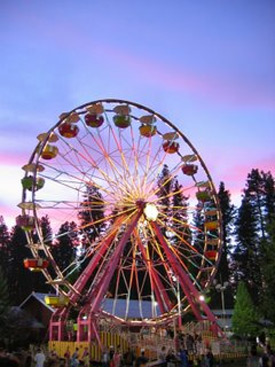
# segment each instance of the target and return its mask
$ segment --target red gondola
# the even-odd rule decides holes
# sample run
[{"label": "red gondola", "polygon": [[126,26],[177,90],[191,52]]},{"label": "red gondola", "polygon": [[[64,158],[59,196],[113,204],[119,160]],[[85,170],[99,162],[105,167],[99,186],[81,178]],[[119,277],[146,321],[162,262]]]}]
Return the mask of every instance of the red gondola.
[{"label": "red gondola", "polygon": [[182,171],[185,175],[192,176],[197,173],[198,169],[198,166],[194,164],[186,164],[182,166]]},{"label": "red gondola", "polygon": [[85,118],[85,121],[86,125],[94,128],[98,128],[99,127],[103,124],[104,120],[103,116],[101,115],[89,113],[87,113],[84,118]]},{"label": "red gondola", "polygon": [[172,154],[178,152],[179,148],[179,143],[174,141],[165,141],[163,144],[163,148],[166,153]]},{"label": "red gondola", "polygon": [[214,250],[209,250],[205,252],[205,256],[210,260],[213,261],[215,260],[218,253],[218,251]]},{"label": "red gondola", "polygon": [[49,266],[49,261],[41,258],[37,259],[31,258],[33,259],[25,259],[24,262],[24,267],[32,271],[41,271]]},{"label": "red gondola", "polygon": [[79,128],[75,125],[71,123],[66,122],[59,125],[58,130],[61,136],[68,138],[72,138],[76,137],[79,131]]}]

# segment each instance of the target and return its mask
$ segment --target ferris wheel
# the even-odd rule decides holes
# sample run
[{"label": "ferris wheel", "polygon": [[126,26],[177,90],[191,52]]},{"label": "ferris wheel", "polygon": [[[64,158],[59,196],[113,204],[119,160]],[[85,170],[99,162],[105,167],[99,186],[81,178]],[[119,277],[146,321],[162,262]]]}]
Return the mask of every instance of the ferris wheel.
[{"label": "ferris wheel", "polygon": [[[24,266],[33,271],[42,271],[47,280],[56,290],[56,295],[47,297],[48,304],[57,308],[51,322],[50,336],[52,340],[66,339],[66,326],[73,309],[78,322],[77,341],[87,340],[97,333],[97,325],[107,320],[125,325],[163,325],[191,309],[198,320],[208,319],[215,324],[215,318],[203,298],[215,274],[221,251],[221,216],[217,195],[209,172],[198,151],[177,127],[158,113],[137,103],[113,99],[105,99],[87,103],[61,115],[58,122],[47,132],[38,136],[38,143],[28,163],[23,168],[26,174],[22,180],[23,198],[19,206],[23,211],[16,221],[26,232],[29,247],[34,257],[25,260]],[[73,256],[65,261],[56,257],[57,244],[66,239],[74,249]],[[50,219],[53,233],[45,233],[41,219],[47,215]]]}]

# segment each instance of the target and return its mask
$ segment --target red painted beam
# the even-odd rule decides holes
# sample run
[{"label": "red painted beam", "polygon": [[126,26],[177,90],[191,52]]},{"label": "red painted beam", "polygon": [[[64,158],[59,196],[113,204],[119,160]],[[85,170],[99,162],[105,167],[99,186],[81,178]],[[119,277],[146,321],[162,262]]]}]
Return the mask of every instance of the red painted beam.
[{"label": "red painted beam", "polygon": [[217,332],[219,331],[222,335],[224,334],[218,325],[215,317],[208,306],[204,301],[199,301],[200,293],[193,284],[190,279],[188,275],[181,266],[177,258],[168,245],[166,240],[163,235],[159,227],[156,222],[151,222],[151,225],[170,262],[171,267],[179,279],[180,284],[185,294],[194,314],[199,321],[203,320],[202,316],[199,309],[202,308],[208,319],[210,321],[213,323],[212,329]]}]

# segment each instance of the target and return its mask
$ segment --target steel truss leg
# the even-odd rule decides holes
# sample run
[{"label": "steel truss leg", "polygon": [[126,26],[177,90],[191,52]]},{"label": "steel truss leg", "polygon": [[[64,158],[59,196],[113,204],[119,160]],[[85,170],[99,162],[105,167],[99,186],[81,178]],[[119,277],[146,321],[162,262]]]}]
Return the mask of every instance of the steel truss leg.
[{"label": "steel truss leg", "polygon": [[214,315],[208,306],[204,301],[200,301],[199,297],[200,293],[193,284],[188,275],[184,270],[168,244],[156,222],[151,221],[150,223],[153,229],[155,234],[164,250],[169,261],[173,271],[178,278],[181,286],[185,294],[193,312],[198,321],[202,321],[203,319],[200,310],[201,308],[205,314],[207,318],[212,324],[212,330],[216,335],[220,334],[224,337],[224,334],[218,324],[216,319]]},{"label": "steel truss leg", "polygon": [[[83,309],[80,312],[78,318],[78,322],[77,341],[90,341],[95,336],[100,346],[101,344],[100,339],[95,322],[97,314],[104,296],[108,288],[110,281],[114,274],[121,255],[128,240],[130,236],[138,222],[139,219],[142,214],[143,208],[140,208],[136,214],[128,225],[125,232],[119,241],[110,261],[107,263],[105,265],[98,276],[98,280],[97,287],[93,288],[90,293],[87,297],[87,302]],[[86,330],[83,329],[86,325]]]}]

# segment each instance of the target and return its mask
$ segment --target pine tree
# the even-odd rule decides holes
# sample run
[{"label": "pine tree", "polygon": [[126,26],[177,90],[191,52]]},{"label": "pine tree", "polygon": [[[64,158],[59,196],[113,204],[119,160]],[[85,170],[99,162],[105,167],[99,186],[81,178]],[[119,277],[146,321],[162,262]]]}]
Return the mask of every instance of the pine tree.
[{"label": "pine tree", "polygon": [[267,226],[269,226],[273,221],[275,217],[275,182],[273,177],[270,172],[265,173],[261,172],[263,177],[265,194],[264,204],[265,206],[265,211],[264,213]]},{"label": "pine tree", "polygon": [[[219,188],[218,196],[222,215],[222,228],[223,232],[222,243],[222,247],[221,258],[219,264],[217,273],[215,278],[217,283],[223,284],[226,282],[230,283],[231,279],[230,268],[230,251],[232,248],[231,242],[233,231],[233,224],[235,212],[235,207],[231,203],[230,195],[229,191],[225,189],[225,186],[223,182],[221,182]],[[211,303],[213,308],[222,308],[221,300],[221,296],[214,287],[211,292]],[[231,287],[227,287],[224,293],[225,300],[225,304],[227,308],[233,308],[233,291]]]},{"label": "pine tree", "polygon": [[3,216],[0,216],[0,265],[5,273],[6,275],[5,269],[7,269],[8,258],[9,256],[10,238],[10,234],[8,230],[8,228],[5,223],[4,220]]},{"label": "pine tree", "polygon": [[56,262],[62,272],[72,263],[76,256],[77,234],[76,230],[77,226],[75,222],[69,222],[67,221],[61,225],[59,231],[57,235],[57,239],[52,248],[52,253]]},{"label": "pine tree", "polygon": [[4,275],[4,273],[1,267],[0,268],[0,320],[7,311],[10,303],[8,290],[8,286],[7,281]]},{"label": "pine tree", "polygon": [[236,303],[235,301],[234,311],[232,319],[232,326],[234,333],[242,337],[256,336],[258,330],[257,323],[259,318],[257,312],[254,307],[252,300],[245,283],[241,281],[238,285],[236,297]]},{"label": "pine tree", "polygon": [[1,268],[0,266],[0,341],[4,342],[3,341],[4,335],[5,335],[6,323],[7,315],[9,310],[10,304],[9,294],[7,281]]},{"label": "pine tree", "polygon": [[[105,207],[102,195],[97,187],[93,185],[86,187],[86,192],[84,195],[84,199],[81,205],[81,209],[78,216],[80,221],[80,224],[83,228],[82,232],[84,236],[83,244],[87,246],[97,238],[101,233],[105,227],[104,221],[100,221],[104,219],[104,211]],[[98,221],[101,222],[94,224],[91,224]]]},{"label": "pine tree", "polygon": [[41,217],[40,222],[41,232],[42,230],[42,236],[45,244],[50,245],[52,242],[52,230],[49,217],[48,215]]},{"label": "pine tree", "polygon": [[252,169],[251,173],[248,174],[246,186],[245,191],[244,189],[245,196],[249,201],[254,210],[253,210],[257,223],[257,229],[259,233],[259,237],[265,240],[266,234],[266,208],[265,206],[266,202],[265,179],[265,175],[262,171],[261,174],[258,169]]},{"label": "pine tree", "polygon": [[262,313],[263,317],[271,321],[275,324],[275,271],[274,272],[275,266],[275,218],[267,228],[267,232],[268,236],[266,241],[263,247],[262,256],[263,287],[262,292],[262,301],[260,305],[260,309]]},{"label": "pine tree", "polygon": [[240,208],[239,207],[237,218],[235,223],[236,231],[236,240],[237,244],[233,253],[233,262],[232,266],[234,273],[235,282],[242,280],[247,280],[247,283],[252,293],[253,299],[256,303],[259,299],[259,295],[261,287],[260,259],[259,254],[259,242],[257,230],[257,219],[254,212],[254,209],[247,197],[244,196]]},{"label": "pine tree", "polygon": [[234,252],[233,259],[233,266],[240,279],[247,279],[254,301],[260,303],[262,302],[262,290],[265,286],[264,273],[265,262],[263,255],[267,248],[269,243],[268,234],[268,227],[271,222],[275,212],[275,195],[274,180],[269,171],[265,173],[254,168],[248,176],[241,206],[238,212],[236,223],[236,228],[237,246]]},{"label": "pine tree", "polygon": [[27,245],[27,241],[25,233],[19,226],[15,226],[12,230],[11,237],[11,241],[7,271],[7,275],[9,290],[12,299],[15,304],[19,304],[30,294],[33,289],[33,277],[35,274],[28,270],[24,268],[23,262],[25,258],[30,258],[30,252],[26,245]]},{"label": "pine tree", "polygon": [[[176,177],[173,183],[172,193],[173,191],[172,201],[171,212],[173,220],[172,225],[173,229],[178,233],[179,233],[181,237],[190,242],[191,242],[191,232],[187,224],[188,216],[187,212],[188,206],[188,197],[184,196],[182,192],[182,187],[179,183]],[[175,242],[179,242],[177,235],[174,240]]]},{"label": "pine tree", "polygon": [[218,196],[222,215],[222,228],[223,232],[222,245],[223,245],[221,258],[217,275],[218,280],[222,282],[230,281],[229,257],[230,251],[232,247],[231,243],[232,233],[233,229],[232,228],[235,212],[234,205],[231,204],[230,194],[228,190],[226,190],[223,182],[221,182],[219,188]]}]

